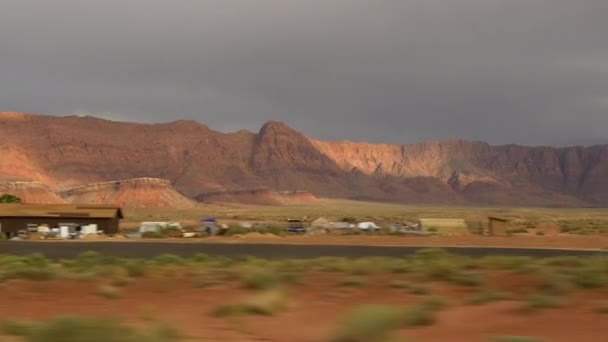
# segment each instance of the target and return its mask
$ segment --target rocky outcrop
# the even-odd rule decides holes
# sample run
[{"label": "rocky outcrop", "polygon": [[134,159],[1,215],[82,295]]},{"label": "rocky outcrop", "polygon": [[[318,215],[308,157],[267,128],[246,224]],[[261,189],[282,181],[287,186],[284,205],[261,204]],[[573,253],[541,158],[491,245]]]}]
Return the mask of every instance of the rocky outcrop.
[{"label": "rocky outcrop", "polygon": [[481,142],[459,141],[434,141],[411,145],[390,145],[347,142],[326,142],[313,140],[279,122],[267,122],[257,134],[245,131],[227,134],[213,131],[204,125],[193,121],[179,121],[163,124],[141,124],[117,122],[90,117],[62,117],[9,113],[0,114],[0,181],[35,181],[55,189],[74,188],[82,184],[145,177],[165,179],[182,194],[192,197],[218,189],[271,189],[276,192],[303,189],[317,196],[405,202],[410,203],[537,205],[566,206],[589,205],[608,205],[608,146],[554,148],[511,145],[494,146]]},{"label": "rocky outcrop", "polygon": [[150,178],[133,179],[94,183],[78,187],[59,193],[66,201],[79,204],[107,204],[116,205],[126,208],[194,208],[196,204],[173,189],[168,180]]},{"label": "rocky outcrop", "polygon": [[64,203],[64,201],[46,186],[42,184],[34,182],[18,182],[10,182],[0,183],[0,194],[10,194],[19,197],[23,203],[34,204],[57,204]]}]

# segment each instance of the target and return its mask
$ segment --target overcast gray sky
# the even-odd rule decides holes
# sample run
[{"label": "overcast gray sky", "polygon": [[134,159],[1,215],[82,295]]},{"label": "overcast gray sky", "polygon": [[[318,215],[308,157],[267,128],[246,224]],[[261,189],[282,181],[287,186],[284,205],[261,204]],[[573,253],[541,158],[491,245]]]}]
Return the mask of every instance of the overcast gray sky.
[{"label": "overcast gray sky", "polygon": [[330,140],[363,140],[375,142],[410,143],[428,139],[462,138],[500,143],[551,144],[608,143],[608,0],[173,0],[0,0],[0,111],[10,110],[51,114],[85,113],[125,121],[165,122],[177,119],[195,119],[223,132],[245,128],[255,131],[267,120],[280,120],[312,137]]}]

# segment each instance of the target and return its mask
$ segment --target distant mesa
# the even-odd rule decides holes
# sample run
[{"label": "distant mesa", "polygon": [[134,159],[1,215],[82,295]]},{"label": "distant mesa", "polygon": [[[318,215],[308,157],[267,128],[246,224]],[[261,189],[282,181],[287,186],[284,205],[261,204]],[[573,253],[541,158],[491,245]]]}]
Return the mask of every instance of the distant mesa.
[{"label": "distant mesa", "polygon": [[315,202],[317,199],[312,193],[305,191],[276,191],[269,189],[249,189],[247,190],[224,190],[205,193],[196,196],[197,201],[205,203],[234,203],[241,204],[264,205],[284,205]]},{"label": "distant mesa", "polygon": [[0,194],[10,194],[20,198],[22,203],[31,204],[60,204],[66,202],[53,192],[45,185],[40,183],[34,182],[15,181],[13,182],[8,182],[0,183]]},{"label": "distant mesa", "polygon": [[132,179],[93,183],[77,187],[60,193],[60,196],[68,202],[79,204],[106,204],[117,205],[129,209],[152,208],[177,208],[181,209],[197,207],[196,203],[182,195],[173,188],[168,180],[153,178],[137,178]]}]

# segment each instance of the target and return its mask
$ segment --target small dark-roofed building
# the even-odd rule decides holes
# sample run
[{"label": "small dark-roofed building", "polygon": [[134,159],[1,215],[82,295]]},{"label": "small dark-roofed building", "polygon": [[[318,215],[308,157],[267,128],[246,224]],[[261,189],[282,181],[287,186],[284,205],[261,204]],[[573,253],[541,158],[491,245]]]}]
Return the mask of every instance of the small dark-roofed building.
[{"label": "small dark-roofed building", "polygon": [[13,235],[22,230],[26,230],[28,227],[35,226],[45,225],[49,227],[59,227],[59,225],[68,224],[80,226],[95,224],[102,231],[106,234],[110,235],[118,233],[119,229],[119,221],[124,218],[121,208],[116,206],[94,205],[49,204],[0,204],[0,232],[4,233],[8,235]]},{"label": "small dark-roofed building", "polygon": [[493,217],[488,217],[488,222],[489,234],[492,235],[505,235],[507,234],[508,224],[508,220],[503,218]]}]

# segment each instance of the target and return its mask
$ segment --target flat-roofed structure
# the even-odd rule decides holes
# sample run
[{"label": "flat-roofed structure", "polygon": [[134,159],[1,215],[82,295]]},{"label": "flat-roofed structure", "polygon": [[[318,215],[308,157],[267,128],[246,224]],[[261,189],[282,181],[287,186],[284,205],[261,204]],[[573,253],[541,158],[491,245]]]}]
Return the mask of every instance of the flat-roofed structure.
[{"label": "flat-roofed structure", "polygon": [[4,233],[11,236],[22,230],[26,230],[28,227],[45,225],[52,228],[67,224],[81,226],[96,224],[98,229],[109,235],[118,233],[120,219],[123,219],[123,214],[121,208],[116,206],[92,205],[50,204],[0,204],[0,232]]},{"label": "flat-roofed structure", "polygon": [[488,217],[488,225],[489,233],[490,235],[501,236],[507,235],[508,227],[508,220],[503,218],[495,217]]}]

